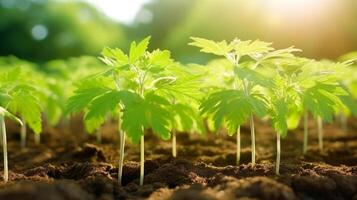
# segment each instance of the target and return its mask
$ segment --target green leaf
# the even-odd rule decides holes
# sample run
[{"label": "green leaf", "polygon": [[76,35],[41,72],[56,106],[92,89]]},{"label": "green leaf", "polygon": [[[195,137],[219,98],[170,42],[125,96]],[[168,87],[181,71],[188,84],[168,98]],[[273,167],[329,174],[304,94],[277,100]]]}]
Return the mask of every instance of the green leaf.
[{"label": "green leaf", "polygon": [[303,94],[303,100],[305,108],[312,113],[315,118],[319,116],[324,120],[328,122],[332,122],[335,112],[342,104],[342,103],[338,96],[334,93],[336,90],[337,85],[330,85],[321,83],[317,83],[312,87],[306,90]]},{"label": "green leaf", "polygon": [[24,118],[31,129],[36,133],[40,133],[42,130],[41,108],[37,98],[31,93],[31,91],[23,89],[20,89],[15,91],[12,95],[12,99],[9,104],[8,106],[9,110],[13,112],[13,113],[17,113],[24,117]]},{"label": "green leaf", "polygon": [[61,118],[63,113],[62,114],[62,109],[57,100],[53,98],[49,98],[47,99],[46,112],[46,117],[49,121],[50,124],[54,126],[59,122]]},{"label": "green leaf", "polygon": [[115,62],[119,65],[125,65],[129,63],[129,58],[122,50],[117,48],[113,49],[106,47],[105,47],[101,53],[104,58],[109,58],[115,60]]},{"label": "green leaf", "polygon": [[340,99],[344,105],[348,110],[350,112],[354,115],[353,116],[357,117],[357,104],[355,100],[352,96],[339,96]]},{"label": "green leaf", "polygon": [[171,118],[170,113],[166,106],[166,102],[165,102],[159,97],[154,97],[154,94],[150,94],[149,96],[145,96],[145,98],[138,101],[133,104],[126,106],[125,110],[123,114],[123,120],[122,127],[129,137],[133,143],[138,143],[140,139],[141,135],[143,135],[145,129],[152,129],[154,133],[158,134],[162,138],[166,140],[170,138],[169,122]]},{"label": "green leaf", "polygon": [[81,83],[78,87],[74,92],[74,95],[69,98],[66,105],[65,114],[68,114],[77,112],[81,111],[88,106],[91,101],[96,97],[106,92],[110,91],[110,88],[104,86],[102,81],[101,81],[97,79],[93,79],[91,80],[87,80]]},{"label": "green leaf", "polygon": [[126,110],[126,107],[130,107],[136,105],[140,100],[140,96],[129,91],[124,90],[120,91],[114,90],[109,90],[106,92],[98,96],[91,101],[84,118],[87,131],[92,132],[98,128],[104,122],[106,117],[108,113],[115,111],[117,108],[122,109],[119,105],[120,104],[124,106],[123,109]]},{"label": "green leaf", "polygon": [[287,121],[288,129],[291,130],[296,129],[298,127],[301,117],[301,113],[297,111],[293,111],[289,113],[287,117]]},{"label": "green leaf", "polygon": [[91,134],[92,133],[98,129],[105,121],[105,118],[103,117],[96,117],[98,118],[94,118],[86,119],[84,120],[86,131],[87,129],[87,132]]},{"label": "green leaf", "polygon": [[188,44],[194,46],[201,48],[200,52],[211,53],[216,55],[220,55],[225,56],[229,53],[230,53],[233,48],[231,45],[227,44],[227,42],[225,41],[217,42],[210,40],[209,40],[202,38],[196,37],[192,37],[190,38],[194,41]]},{"label": "green leaf", "polygon": [[256,71],[245,67],[243,68],[236,67],[234,70],[236,75],[242,80],[247,80],[250,82],[254,83],[254,85],[259,85],[263,86],[267,88],[272,87],[272,83],[273,84],[271,80],[262,74]]},{"label": "green leaf", "polygon": [[164,67],[169,65],[172,64],[173,60],[171,59],[171,55],[170,51],[166,50],[163,51],[159,50],[154,50],[153,52],[149,54],[149,60],[151,64],[157,67]]},{"label": "green leaf", "polygon": [[147,48],[148,47],[151,36],[148,36],[139,43],[137,46],[135,41],[134,41],[131,43],[129,57],[130,59],[130,63],[135,63],[138,59],[144,55]]},{"label": "green leaf", "polygon": [[222,91],[216,92],[208,96],[208,98],[203,101],[200,108],[202,114],[211,115],[214,121],[215,127],[216,130],[222,126],[222,124],[227,124],[229,134],[235,134],[237,127],[241,125],[246,122],[249,117],[253,114],[257,114],[262,115],[266,112],[266,107],[264,102],[259,95],[246,95],[243,91],[237,90],[226,90]]},{"label": "green leaf", "polygon": [[171,105],[170,108],[171,113],[173,113],[172,126],[174,130],[189,132],[194,131],[203,132],[204,127],[203,122],[203,120],[200,115],[197,109],[194,108],[185,104],[180,103],[176,103]]},{"label": "green leaf", "polygon": [[287,134],[288,127],[287,120],[288,111],[287,102],[280,98],[281,99],[274,99],[272,102],[272,108],[271,113],[272,123],[275,130],[283,137],[285,137]]},{"label": "green leaf", "polygon": [[249,40],[247,41],[243,41],[236,39],[232,42],[234,48],[235,54],[242,56],[245,55],[251,55],[256,56],[254,55],[266,53],[272,50],[274,50],[271,46],[272,43],[269,43],[258,40],[253,41],[253,42]]},{"label": "green leaf", "polygon": [[96,119],[105,118],[105,117],[109,111],[110,112],[114,110],[118,107],[121,100],[120,95],[120,91],[112,90],[110,90],[100,95],[93,99],[88,107],[88,111],[85,115],[85,120],[88,120],[93,118]]}]

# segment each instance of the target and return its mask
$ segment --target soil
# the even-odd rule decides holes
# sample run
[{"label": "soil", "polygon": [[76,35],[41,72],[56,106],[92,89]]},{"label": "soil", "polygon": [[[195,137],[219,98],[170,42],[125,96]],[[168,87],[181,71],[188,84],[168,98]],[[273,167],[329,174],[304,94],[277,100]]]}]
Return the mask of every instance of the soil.
[{"label": "soil", "polygon": [[19,128],[8,122],[9,174],[9,183],[0,182],[0,200],[20,200],[24,199],[39,200],[81,200],[144,199],[206,200],[225,199],[264,199],[268,200],[279,199],[283,200],[298,199],[357,199],[357,120],[350,119],[347,132],[342,131],[337,123],[325,126],[324,149],[321,153],[317,148],[316,128],[314,122],[310,120],[309,129],[309,150],[306,155],[302,155],[302,127],[290,132],[287,138],[282,139],[281,175],[275,175],[276,135],[267,122],[256,121],[257,143],[257,163],[254,167],[250,163],[251,155],[249,126],[242,126],[242,148],[240,165],[236,165],[235,154],[235,137],[228,137],[222,130],[218,135],[211,133],[204,135],[177,133],[177,158],[171,157],[171,146],[170,141],[161,141],[151,133],[147,133],[145,147],[145,186],[139,186],[139,151],[138,146],[127,143],[125,157],[125,165],[123,171],[123,187],[119,186],[117,182],[118,160],[119,156],[118,135],[115,123],[107,124],[102,128],[103,136],[102,144],[97,144],[94,136],[85,134],[79,118],[75,118],[70,122],[65,122],[55,128],[45,127],[42,137],[41,145],[35,146],[33,142],[33,134],[28,133],[28,146],[24,149],[20,149],[19,136]]}]

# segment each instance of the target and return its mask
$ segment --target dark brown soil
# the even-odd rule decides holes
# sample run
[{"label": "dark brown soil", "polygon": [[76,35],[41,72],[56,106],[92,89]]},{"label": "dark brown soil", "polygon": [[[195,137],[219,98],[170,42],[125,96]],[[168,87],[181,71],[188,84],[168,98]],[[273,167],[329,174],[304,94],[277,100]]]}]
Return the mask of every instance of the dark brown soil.
[{"label": "dark brown soil", "polygon": [[292,131],[282,142],[281,176],[275,176],[275,134],[266,122],[257,122],[257,164],[253,167],[250,163],[250,136],[248,127],[243,127],[242,134],[242,147],[241,162],[240,166],[235,166],[235,137],[227,137],[225,133],[201,135],[178,134],[178,158],[171,158],[171,141],[161,141],[151,134],[147,134],[146,139],[145,186],[138,186],[139,172],[139,148],[129,143],[126,148],[123,181],[123,188],[117,185],[118,137],[115,124],[107,124],[103,129],[103,144],[96,144],[95,137],[86,135],[83,130],[78,119],[74,119],[70,124],[56,128],[45,128],[40,146],[34,146],[32,134],[29,134],[28,148],[21,149],[19,145],[19,138],[18,127],[8,124],[10,181],[6,183],[0,183],[0,199],[9,200],[83,200],[100,199],[104,200],[119,199],[170,199],[181,200],[202,199],[206,200],[221,199],[264,199],[268,200],[279,199],[357,199],[357,120],[350,119],[348,133],[343,133],[338,124],[325,125],[324,152],[318,152],[316,141],[316,132],[313,120],[310,125],[309,151],[307,155],[302,155],[302,128]]}]

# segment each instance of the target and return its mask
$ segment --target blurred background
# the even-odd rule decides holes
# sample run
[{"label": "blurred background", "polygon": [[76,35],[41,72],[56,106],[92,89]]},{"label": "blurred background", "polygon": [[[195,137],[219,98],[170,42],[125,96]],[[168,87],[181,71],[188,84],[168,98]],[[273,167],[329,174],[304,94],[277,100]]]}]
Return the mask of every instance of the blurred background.
[{"label": "blurred background", "polygon": [[0,56],[12,55],[39,63],[54,59],[59,59],[85,55],[98,56],[104,46],[117,47],[127,49],[130,42],[151,35],[152,41],[150,48],[170,49],[175,59],[184,62],[204,62],[208,59],[207,55],[199,53],[198,49],[187,45],[190,36],[197,36],[217,40],[230,40],[235,37],[245,40],[249,39],[253,40],[258,39],[274,43],[274,47],[282,48],[294,45],[303,50],[302,55],[313,58],[325,58],[334,59],[343,54],[357,49],[357,1],[348,0],[185,0],[70,0],[0,0]]}]

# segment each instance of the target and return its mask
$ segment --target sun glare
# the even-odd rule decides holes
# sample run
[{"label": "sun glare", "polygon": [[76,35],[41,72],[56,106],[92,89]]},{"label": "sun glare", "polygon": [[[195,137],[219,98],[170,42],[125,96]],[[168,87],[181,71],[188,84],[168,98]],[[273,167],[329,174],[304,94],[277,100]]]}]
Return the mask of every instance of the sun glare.
[{"label": "sun glare", "polygon": [[322,0],[266,0],[265,3],[268,11],[278,14],[290,15],[303,14],[310,14],[316,12],[317,12],[325,7],[325,6],[330,1]]},{"label": "sun glare", "polygon": [[100,10],[106,15],[111,18],[117,21],[128,24],[132,22],[141,8],[145,3],[149,2],[149,0],[132,0],[128,1],[124,0],[83,0],[90,3]]}]

